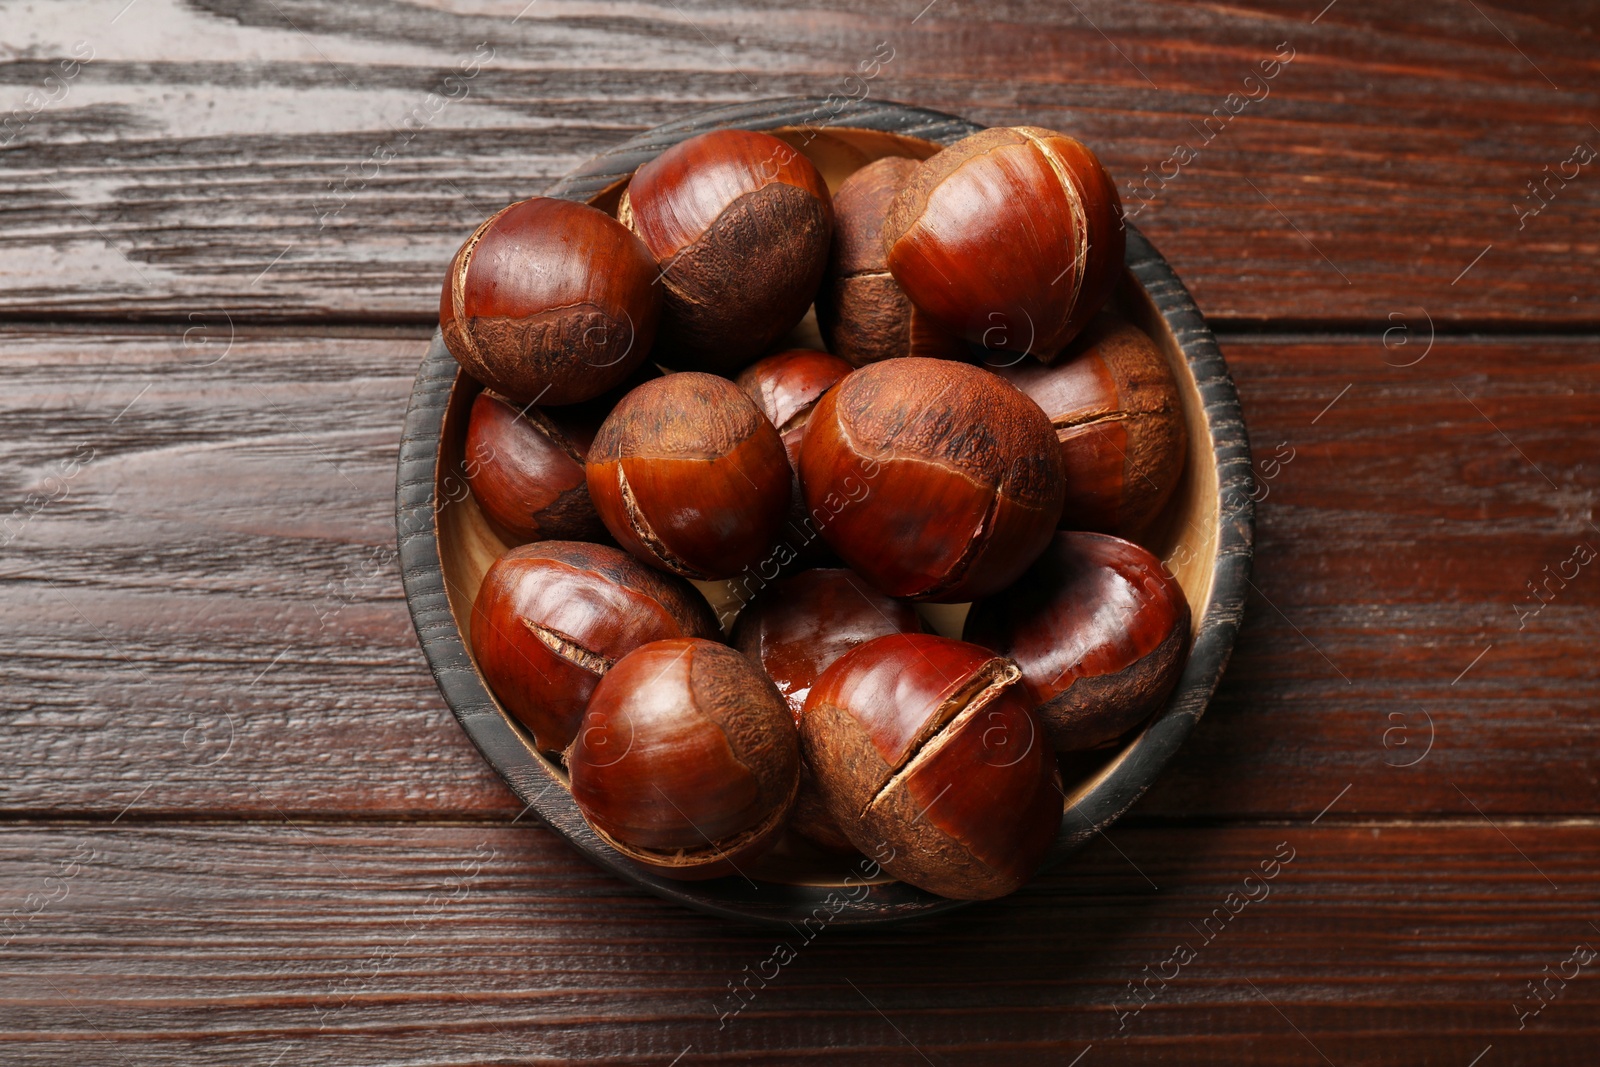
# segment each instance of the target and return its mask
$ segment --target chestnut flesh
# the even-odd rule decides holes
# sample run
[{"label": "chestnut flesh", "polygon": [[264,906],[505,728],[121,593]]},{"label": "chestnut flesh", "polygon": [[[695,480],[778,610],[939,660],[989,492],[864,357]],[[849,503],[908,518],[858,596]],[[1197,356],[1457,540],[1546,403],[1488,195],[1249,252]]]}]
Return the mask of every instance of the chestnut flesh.
[{"label": "chestnut flesh", "polygon": [[607,843],[633,861],[673,878],[698,879],[733,873],[776,842],[793,807],[799,784],[799,746],[791,714],[769,679],[745,657],[726,646],[705,640],[679,639],[647,643],[618,662],[598,684],[584,714],[580,733],[566,754],[573,797],[588,823]]},{"label": "chestnut flesh", "polygon": [[834,195],[835,236],[826,273],[815,303],[819,328],[830,351],[856,366],[898,356],[967,359],[970,351],[963,340],[913,304],[888,270],[881,230],[890,205],[918,167],[918,160],[891,156],[874,161],[846,178]]},{"label": "chestnut flesh", "polygon": [[813,412],[801,450],[800,476],[807,503],[825,539],[848,565],[889,596],[954,603],[989,595],[1012,583],[1046,546],[1058,521],[1065,489],[1060,450],[1048,419],[1035,403],[987,370],[953,361],[909,357],[887,360],[858,369],[823,396]]},{"label": "chestnut flesh", "polygon": [[845,654],[824,672],[809,694],[800,725],[802,747],[825,805],[855,846],[896,877],[935,894],[958,899],[991,899],[1016,890],[1034,873],[1057,835],[1064,811],[1057,763],[1033,716],[1015,664],[979,646],[923,633],[879,637]]},{"label": "chestnut flesh", "polygon": [[533,734],[537,748],[556,753],[572,742],[586,703],[600,679],[616,661],[646,642],[675,637],[718,638],[721,633],[708,604],[696,589],[680,579],[659,573],[614,547],[567,541],[544,541],[510,550],[490,566],[474,601],[470,630],[474,661],[502,705]]},{"label": "chestnut flesh", "polygon": [[913,303],[968,340],[989,348],[1028,353],[1051,363],[1104,304],[1124,266],[1125,236],[1116,188],[1092,151],[1070,136],[1036,127],[990,128],[960,140],[922,163],[891,206],[882,230],[887,267]]},{"label": "chestnut flesh", "polygon": [[1190,610],[1182,588],[1152,552],[1130,542],[1094,532],[1059,533],[1042,556],[1013,588],[972,605],[963,637],[1016,661],[1037,704],[1036,714],[1058,751],[1082,750],[1111,742],[1161,709],[1177,681],[1189,644]]},{"label": "chestnut flesh", "polygon": [[699,372],[681,372],[646,382],[627,394],[602,424],[590,449],[585,473],[590,495],[605,526],[623,547],[645,562],[691,579],[712,580],[733,576],[768,553],[789,511],[792,475],[779,433],[749,398],[727,379]]},{"label": "chestnut flesh", "polygon": [[1047,367],[1025,360],[995,372],[1035,400],[1050,418],[1060,444],[1068,484],[1061,524],[1065,528],[1105,532],[1124,537],[1137,537],[1149,527],[1170,499],[1185,466],[1187,434],[1181,399],[1172,369],[1151,338],[1139,328],[1109,312],[1101,312],[1059,364]]},{"label": "chestnut flesh", "polygon": [[662,289],[655,282],[657,267],[646,245],[613,218],[593,207],[559,199],[539,197],[509,205],[479,226],[452,258],[441,295],[440,326],[445,346],[468,374],[518,404],[561,405],[591,399],[622,383],[644,361],[651,348],[662,309]]},{"label": "chestnut flesh", "polygon": [[729,373],[752,361],[798,324],[814,300],[826,263],[834,222],[831,197],[817,168],[794,148],[766,133],[724,128],[681,141],[638,168],[621,198],[617,217],[638,235],[658,262],[666,297],[657,361],[672,367]]}]

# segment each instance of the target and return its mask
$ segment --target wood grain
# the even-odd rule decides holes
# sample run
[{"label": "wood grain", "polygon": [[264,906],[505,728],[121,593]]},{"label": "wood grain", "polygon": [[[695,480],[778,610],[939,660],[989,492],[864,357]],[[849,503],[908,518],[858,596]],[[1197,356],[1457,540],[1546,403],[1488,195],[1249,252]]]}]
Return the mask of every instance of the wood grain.
[{"label": "wood grain", "polygon": [[[519,808],[456,727],[428,675],[405,612],[393,550],[393,472],[405,400],[425,335],[372,329],[259,336],[243,330],[214,367],[185,365],[220,352],[154,327],[145,331],[9,330],[0,335],[0,412],[12,431],[0,446],[0,539],[7,539],[0,589],[2,742],[11,772],[0,785],[0,812],[115,817],[213,815],[514,815]],[[1564,562],[1580,539],[1600,546],[1592,521],[1600,415],[1600,358],[1585,340],[1438,340],[1420,364],[1401,368],[1422,352],[1425,339],[1389,349],[1365,339],[1225,338],[1267,494],[1259,506],[1255,588],[1224,684],[1176,762],[1132,816],[1147,820],[1312,816],[1348,783],[1346,810],[1376,815],[1427,812],[1475,817],[1600,811],[1600,785],[1593,776],[1600,579],[1588,565],[1531,618],[1525,582]],[[95,451],[74,477],[59,477],[81,445]],[[48,502],[27,522],[29,495]]]},{"label": "wood grain", "polygon": [[[860,95],[913,102],[990,124],[1031,123],[1068,130],[1100,151],[1131,206],[1134,181],[1154,181],[1137,221],[1189,284],[1200,307],[1218,324],[1296,323],[1387,328],[1391,311],[1460,326],[1593,327],[1600,319],[1600,296],[1576,263],[1595,256],[1600,187],[1591,165],[1531,200],[1527,186],[1559,170],[1579,143],[1600,143],[1590,122],[1600,98],[1593,16],[1580,6],[1421,8],[1396,1],[1332,5],[1269,0],[1224,6],[1168,0],[1061,5],[1035,0],[986,5],[905,3],[866,10],[843,0],[814,0],[804,7],[739,0],[664,5],[499,3],[481,12],[448,3],[335,3],[330,0],[145,0],[119,16],[117,2],[2,6],[14,53],[0,64],[0,86],[17,115],[0,135],[0,173],[10,194],[0,209],[0,312],[11,317],[231,315],[238,320],[430,321],[444,262],[475,223],[510,200],[537,192],[603,146],[710,105],[789,95]],[[882,42],[893,52],[871,81],[851,80]],[[66,80],[58,68],[81,40],[94,56]],[[1278,54],[1294,57],[1265,83],[1244,81]],[[1170,163],[1182,144],[1196,156]]]},{"label": "wood grain", "polygon": [[[0,972],[0,1058],[16,1066],[122,1058],[153,1065],[197,1062],[330,1064],[669,1063],[1068,1063],[1090,1045],[1084,1064],[1466,1064],[1492,1043],[1487,1063],[1576,1063],[1597,1037],[1600,991],[1589,964],[1518,1030],[1518,1011],[1537,1007],[1525,984],[1557,971],[1578,944],[1600,945],[1593,921],[1594,825],[1508,825],[1508,839],[1481,823],[1339,824],[1336,813],[1317,825],[1159,829],[1121,828],[1013,897],[948,919],[863,934],[825,928],[776,934],[690,914],[589,867],[550,832],[518,825],[270,824],[131,827],[34,826],[0,830],[8,914],[34,892],[39,914],[15,921]],[[1163,971],[1171,981],[1152,979],[1141,1011],[1128,986]],[[760,972],[741,1010],[727,987]],[[1181,944],[1194,956],[1177,970],[1163,964]],[[783,966],[765,965],[782,941],[794,954]]]}]

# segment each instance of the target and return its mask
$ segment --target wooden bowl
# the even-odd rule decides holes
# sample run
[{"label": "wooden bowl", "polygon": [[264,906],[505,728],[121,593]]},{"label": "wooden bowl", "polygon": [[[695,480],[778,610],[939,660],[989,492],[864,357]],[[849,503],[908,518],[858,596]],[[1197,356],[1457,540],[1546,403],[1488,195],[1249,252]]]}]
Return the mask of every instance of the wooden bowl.
[{"label": "wooden bowl", "polygon": [[[437,683],[464,730],[524,804],[595,862],[667,899],[718,915],[805,926],[869,924],[930,915],[964,906],[887,878],[869,863],[853,865],[789,839],[743,877],[680,883],[635,866],[607,846],[585,824],[570,794],[564,771],[536,751],[527,735],[494,698],[472,662],[467,635],[473,599],[486,568],[505,549],[472,501],[461,467],[466,420],[479,385],[456,367],[437,334],[420,368],[407,414],[397,475],[397,525],[405,591],[413,622]],[[1129,226],[1125,272],[1112,303],[1156,340],[1171,362],[1182,392],[1190,435],[1187,468],[1152,544],[1181,582],[1194,612],[1193,643],[1186,667],[1167,707],[1124,745],[1090,760],[1066,798],[1063,826],[1047,863],[1058,861],[1128,810],[1166,765],[1199,719],[1228,661],[1242,613],[1252,545],[1251,460],[1236,391],[1211,334],[1182,284],[1149,242]],[[767,131],[799,149],[817,165],[833,188],[856,168],[888,154],[923,158],[982,127],[948,115],[900,104],[861,102],[840,109],[821,100],[783,99],[716,109],[645,133],[593,158],[549,193],[612,210],[635,167],[681,140],[713,128],[734,127]],[[965,605],[930,610],[929,620],[945,634],[959,636]],[[701,586],[718,608],[716,587]]]}]

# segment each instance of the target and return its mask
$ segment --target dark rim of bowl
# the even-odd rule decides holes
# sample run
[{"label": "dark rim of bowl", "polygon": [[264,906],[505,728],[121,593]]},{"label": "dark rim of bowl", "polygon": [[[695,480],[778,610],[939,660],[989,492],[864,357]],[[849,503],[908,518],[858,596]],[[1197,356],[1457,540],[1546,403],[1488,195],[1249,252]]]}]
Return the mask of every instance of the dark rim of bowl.
[{"label": "dark rim of bowl", "polygon": [[[669,900],[718,916],[773,923],[845,926],[875,924],[940,914],[970,903],[940,898],[900,882],[824,887],[755,882],[736,876],[701,882],[673,881],[637,867],[602,842],[585,823],[567,790],[535,753],[517,725],[495,704],[469,656],[448,604],[435,521],[436,467],[442,421],[459,369],[436,334],[414,383],[398,460],[396,517],[400,562],[409,611],[437,685],[463,729],[521,802],[597,864]],[[1125,813],[1171,760],[1202,714],[1227,664],[1243,614],[1253,543],[1252,462],[1237,391],[1213,336],[1184,286],[1158,251],[1129,223],[1125,262],[1171,330],[1198,386],[1212,442],[1221,500],[1217,522],[1215,569],[1209,601],[1195,612],[1196,628],[1188,662],[1167,707],[1136,736],[1087,793],[1068,809],[1045,866],[1059,861]],[[891,102],[856,101],[839,106],[834,98],[781,98],[717,108],[652,129],[601,153],[552,187],[548,194],[581,202],[628,177],[639,165],[682,140],[711,129],[850,128],[885,132],[948,144],[984,128],[948,114]]]}]

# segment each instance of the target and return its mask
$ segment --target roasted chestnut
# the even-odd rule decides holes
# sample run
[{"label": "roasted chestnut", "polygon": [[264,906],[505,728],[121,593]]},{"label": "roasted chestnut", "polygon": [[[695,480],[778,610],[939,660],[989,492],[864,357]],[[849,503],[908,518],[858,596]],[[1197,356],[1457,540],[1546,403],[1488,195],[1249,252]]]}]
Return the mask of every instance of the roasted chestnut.
[{"label": "roasted chestnut", "polygon": [[474,498],[492,525],[511,543],[525,543],[543,539],[598,541],[609,537],[589,497],[584,470],[584,455],[600,421],[590,424],[561,418],[561,414],[575,408],[519,408],[486,389],[474,399],[468,422],[464,466]]},{"label": "roasted chestnut", "polygon": [[871,163],[846,178],[834,195],[835,233],[827,271],[816,299],[818,326],[830,351],[856,366],[898,356],[968,359],[968,344],[911,302],[888,270],[882,237],[882,225],[889,206],[919,165],[915,159],[890,156]]},{"label": "roasted chestnut", "polygon": [[709,580],[730,577],[763,557],[774,543],[790,506],[791,473],[779,433],[743,392],[727,379],[699,372],[682,372],[646,382],[629,393],[603,422],[590,449],[585,472],[590,495],[605,526],[623,547],[648,563],[690,578]]},{"label": "roasted chestnut", "polygon": [[[870,639],[894,633],[922,632],[921,619],[908,604],[882,595],[846,568],[820,568],[801,572],[765,588],[740,614],[731,636],[733,646],[767,671],[798,722],[806,698],[817,677],[840,656]],[[803,762],[801,787],[790,828],[813,842],[834,851],[853,850],[850,842],[824,807]]]},{"label": "roasted chestnut", "polygon": [[1058,831],[1064,813],[1057,763],[1031,713],[1016,664],[978,646],[923,633],[879,637],[845,654],[825,671],[809,693],[800,725],[802,747],[825,805],[853,844],[897,878],[931,892],[958,899],[990,899],[1016,890],[1037,869]]},{"label": "roasted chestnut", "polygon": [[763,358],[740,373],[735,382],[778,430],[791,464],[797,468],[799,451],[806,424],[815,405],[820,396],[849,373],[853,368],[842,359],[825,352],[803,349],[794,349]]},{"label": "roasted chestnut", "polygon": [[769,134],[735,129],[710,131],[679,143],[637,169],[621,199],[617,217],[638,235],[658,262],[666,296],[657,361],[675,368],[730,372],[751,361],[799,323],[813,301],[825,267],[833,228],[833,211],[827,187],[817,168],[794,148]]},{"label": "roasted chestnut", "polygon": [[1104,304],[1123,268],[1125,237],[1116,188],[1091,149],[1063,134],[1035,127],[991,128],[960,140],[921,163],[889,209],[882,230],[887,267],[913,303],[968,340],[988,348],[1027,353],[1051,362]]},{"label": "roasted chestnut", "polygon": [[1068,488],[1060,522],[1064,528],[1099,531],[1134,538],[1146,530],[1168,502],[1185,466],[1187,435],[1181,400],[1171,367],[1150,337],[1136,326],[1105,311],[1090,324],[1061,363],[1046,368],[1026,359],[995,371],[1033,399],[1050,419],[1060,444]]},{"label": "roasted chestnut", "polygon": [[600,678],[615,662],[644,643],[674,637],[718,638],[721,632],[707,603],[697,590],[682,580],[646,567],[615,547],[567,541],[544,541],[510,550],[490,566],[473,603],[470,634],[475,663],[502,705],[532,733],[537,747],[550,753],[562,750],[573,740],[586,703]]},{"label": "roasted chestnut", "polygon": [[990,372],[965,363],[911,357],[874,363],[855,371],[822,397],[813,412],[801,450],[800,477],[807,504],[824,538],[845,562],[886,594],[909,599],[958,602],[985,596],[1009,585],[1045,547],[1058,520],[1065,490],[1060,451],[1048,419],[1035,403]]},{"label": "roasted chestnut", "polygon": [[[791,468],[797,472],[800,446],[811,411],[820,395],[851,371],[851,365],[836,357],[816,350],[794,349],[763,358],[740,373],[736,381],[779,431]],[[791,483],[790,507],[784,528],[780,532],[782,547],[769,568],[773,573],[823,561],[828,555],[827,548],[809,518],[797,474]],[[771,575],[740,575],[741,584],[769,580]]]},{"label": "roasted chestnut", "polygon": [[1189,642],[1190,610],[1182,588],[1153,554],[1133,543],[1099,533],[1059,533],[1041,557],[1012,589],[974,604],[967,619],[963,637],[1016,661],[1037,705],[1036,714],[1058,751],[1080,750],[1111,742],[1162,707],[1180,675]]},{"label": "roasted chestnut", "polygon": [[846,568],[816,568],[777,581],[760,593],[740,614],[731,635],[731,644],[765,669],[798,719],[808,694],[817,677],[840,656],[868,640],[894,633],[922,632],[924,628],[915,610],[908,604],[883,595]]},{"label": "roasted chestnut", "polygon": [[777,840],[793,807],[800,779],[797,734],[787,707],[771,682],[750,660],[724,645],[702,640],[676,639],[648,643],[620,660],[598,684],[582,719],[582,729],[566,755],[573,797],[588,823],[604,841],[630,859],[673,878],[696,879],[735,873]]},{"label": "roasted chestnut", "polygon": [[469,374],[517,404],[561,405],[594,398],[624,381],[645,359],[653,343],[663,303],[654,259],[643,243],[616,220],[595,208],[564,200],[540,197],[511,204],[480,225],[453,257],[441,294],[440,327],[447,349]]}]

